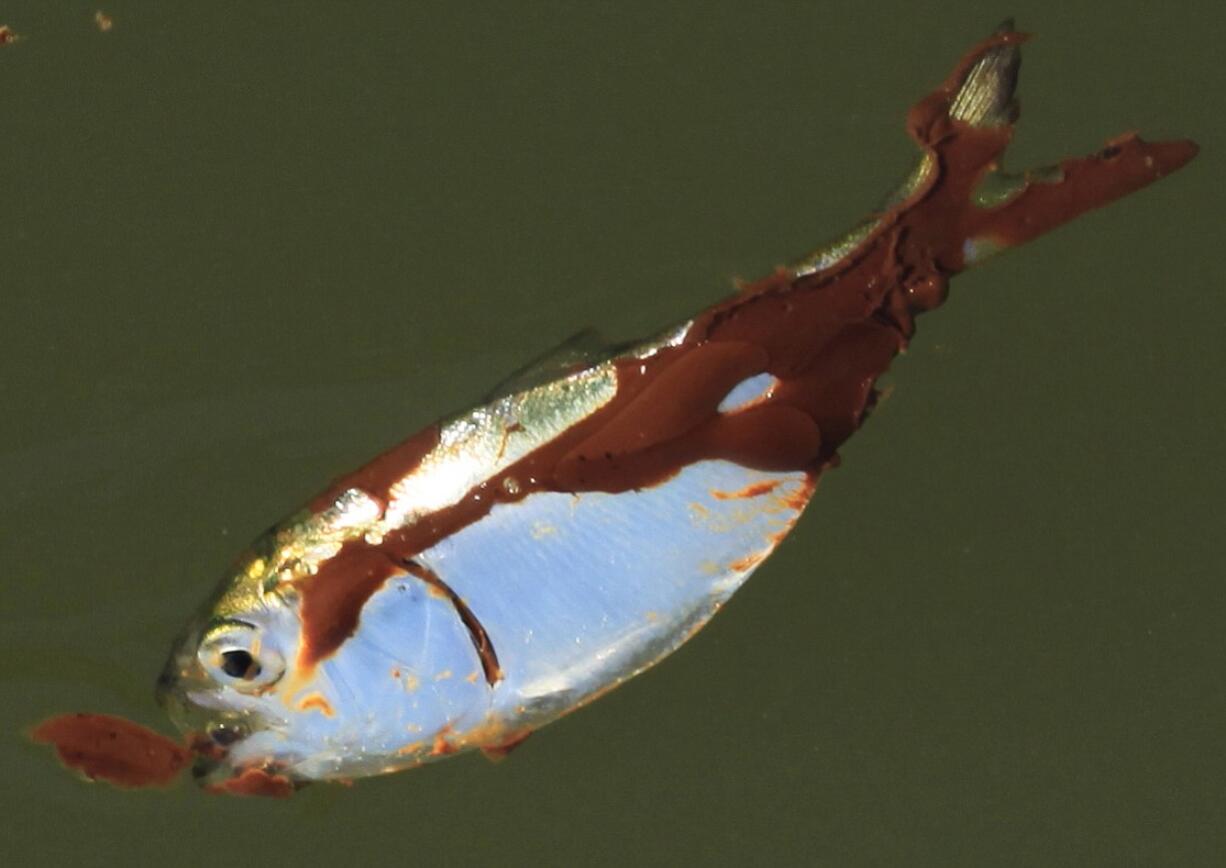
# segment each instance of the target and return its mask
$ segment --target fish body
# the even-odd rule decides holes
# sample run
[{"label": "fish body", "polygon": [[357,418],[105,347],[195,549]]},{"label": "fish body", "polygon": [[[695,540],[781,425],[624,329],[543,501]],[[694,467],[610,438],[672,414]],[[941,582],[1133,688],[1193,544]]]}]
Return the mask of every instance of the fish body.
[{"label": "fish body", "polygon": [[[629,352],[501,397],[439,424],[436,445],[390,489],[346,479],[323,498],[323,509],[308,509],[270,531],[245,555],[217,601],[188,635],[169,665],[178,698],[167,699],[185,730],[248,734],[228,746],[227,762],[239,769],[280,756],[279,770],[298,780],[356,777],[406,768],[471,747],[503,752],[533,731],[647,668],[698,630],[790,530],[814,489],[811,472],[756,470],[725,459],[698,460],[660,483],[627,491],[539,491],[516,499],[507,492],[532,485],[532,476],[516,477],[524,458],[607,405],[617,393],[617,363],[649,358],[682,335],[682,330]],[[397,550],[395,538],[407,522],[420,522],[471,497],[495,500],[488,512],[419,550]],[[774,378],[748,376],[722,402],[727,413],[748,407],[767,393]],[[234,693],[216,691],[213,679],[234,682]],[[228,673],[227,662],[238,655],[245,665]]]},{"label": "fish body", "polygon": [[874,404],[874,383],[913,334],[914,316],[943,302],[949,278],[964,268],[1174,171],[1195,155],[1191,142],[1146,143],[1133,135],[1114,141],[1097,154],[1024,175],[1004,176],[998,165],[1018,114],[1013,96],[1022,36],[1007,27],[971,51],[946,82],[912,109],[907,130],[921,148],[918,167],[883,207],[844,237],[647,341],[614,347],[582,335],[513,377],[477,407],[443,420],[329,486],[320,496],[255,542],[177,641],[159,683],[159,697],[181,729],[211,744],[202,754],[200,776],[213,787],[263,776],[291,782],[352,778],[404,769],[472,748],[502,754],[534,731],[648,668],[696,633],[792,529],[841,444],[858,428]]}]

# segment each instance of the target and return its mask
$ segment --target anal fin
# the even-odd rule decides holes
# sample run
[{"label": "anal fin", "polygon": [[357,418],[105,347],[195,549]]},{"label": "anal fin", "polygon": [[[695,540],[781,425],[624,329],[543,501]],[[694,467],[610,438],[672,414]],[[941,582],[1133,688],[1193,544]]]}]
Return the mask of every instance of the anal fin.
[{"label": "anal fin", "polygon": [[487,759],[495,763],[503,761],[509,754],[512,751],[526,740],[532,733],[530,730],[516,735],[504,742],[496,745],[482,747],[481,750]]}]

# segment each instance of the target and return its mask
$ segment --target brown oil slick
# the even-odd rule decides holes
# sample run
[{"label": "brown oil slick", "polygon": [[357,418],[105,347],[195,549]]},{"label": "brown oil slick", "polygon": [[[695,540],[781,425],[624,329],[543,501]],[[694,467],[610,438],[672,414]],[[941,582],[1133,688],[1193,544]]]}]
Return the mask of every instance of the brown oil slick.
[{"label": "brown oil slick", "polygon": [[9,45],[21,40],[23,38],[7,25],[0,25],[0,46]]},{"label": "brown oil slick", "polygon": [[52,717],[35,726],[29,734],[33,741],[52,745],[63,763],[91,780],[99,780],[124,788],[164,787],[172,783],[192,760],[192,750],[150,729],[122,718],[96,713],[77,713]]},{"label": "brown oil slick", "polygon": [[[487,514],[496,503],[515,501],[537,492],[622,492],[657,485],[688,465],[704,459],[723,459],[763,471],[804,471],[811,483],[838,460],[837,450],[860,426],[878,398],[875,383],[914,334],[914,316],[939,306],[946,297],[949,279],[965,267],[965,244],[980,241],[1002,248],[1024,243],[1080,215],[1145,186],[1186,164],[1198,151],[1191,141],[1147,143],[1134,134],[1117,138],[1095,155],[1062,161],[1055,179],[1034,182],[996,208],[976,204],[974,193],[988,173],[995,171],[1013,133],[1013,124],[974,125],[952,116],[953,101],[968,73],[992,48],[1024,41],[1024,34],[1004,31],[984,41],[965,56],[945,82],[910,109],[905,128],[935,167],[908,195],[879,216],[867,236],[834,267],[807,273],[780,270],[698,315],[681,343],[663,348],[647,358],[627,357],[616,360],[618,391],[604,407],[470,491],[463,499],[373,543],[352,539],[314,575],[300,581],[303,625],[299,665],[306,671],[335,651],[356,628],[364,602],[407,560]],[[438,426],[432,426],[336,483],[311,504],[324,509],[341,491],[355,487],[386,503],[391,490],[438,442]],[[779,380],[769,394],[737,413],[721,414],[717,406],[741,380],[766,371]]]},{"label": "brown oil slick", "polygon": [[387,579],[404,572],[404,568],[394,555],[379,547],[348,545],[324,563],[303,587],[306,591],[302,596],[303,645],[297,662],[303,671],[309,671],[317,662],[343,643],[357,628],[361,605],[353,605],[356,600],[365,601],[379,589]]},{"label": "brown oil slick", "polygon": [[258,768],[247,768],[237,775],[222,782],[208,785],[204,788],[211,793],[246,797],[253,796],[275,798],[287,798],[294,794],[294,785],[287,777]]},{"label": "brown oil slick", "polygon": [[[224,756],[225,750],[202,734],[189,735],[184,745],[132,721],[110,715],[82,712],[51,717],[35,726],[28,734],[32,741],[53,745],[62,763],[92,781],[102,781],[123,789],[163,788],[173,784],[197,756],[216,763]],[[294,786],[285,776],[259,768],[247,768],[235,777],[205,787],[209,792],[233,795],[285,798],[293,794]]]}]

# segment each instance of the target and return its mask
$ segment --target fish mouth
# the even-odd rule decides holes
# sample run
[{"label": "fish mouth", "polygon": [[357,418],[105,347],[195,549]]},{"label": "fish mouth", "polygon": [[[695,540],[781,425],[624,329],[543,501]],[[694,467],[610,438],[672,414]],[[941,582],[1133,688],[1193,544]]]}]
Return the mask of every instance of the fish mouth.
[{"label": "fish mouth", "polygon": [[285,797],[306,783],[289,772],[293,758],[284,756],[279,748],[284,734],[275,720],[269,720],[254,707],[234,707],[233,696],[225,697],[217,687],[179,667],[172,661],[158,679],[155,690],[156,698],[195,756],[191,771],[194,782],[207,791],[229,794]]},{"label": "fish mouth", "polygon": [[179,731],[189,738],[206,731],[217,715],[217,709],[211,708],[209,703],[202,703],[197,700],[207,692],[201,684],[172,659],[158,677],[155,687],[155,699]]},{"label": "fish mouth", "polygon": [[211,769],[224,763],[231,750],[251,735],[255,728],[252,711],[230,708],[217,694],[217,690],[182,668],[172,658],[158,677],[155,688],[155,698],[175,727],[183,736],[197,757],[197,766]]},{"label": "fish mouth", "polygon": [[267,751],[268,744],[259,736],[267,731],[255,729],[238,714],[218,710],[198,701],[199,691],[183,693],[171,690],[160,698],[175,726],[182,732],[194,758],[190,774],[196,785],[211,792],[241,795],[262,795],[285,796],[303,784],[300,780],[291,780],[285,771],[286,764]]},{"label": "fish mouth", "polygon": [[165,671],[158,679],[155,691],[157,702],[167,714],[174,726],[183,736],[194,757],[191,774],[197,784],[205,787],[218,784],[234,775],[235,771],[228,761],[231,747],[250,734],[243,729],[226,721],[217,721],[212,710],[190,701],[178,677]]}]

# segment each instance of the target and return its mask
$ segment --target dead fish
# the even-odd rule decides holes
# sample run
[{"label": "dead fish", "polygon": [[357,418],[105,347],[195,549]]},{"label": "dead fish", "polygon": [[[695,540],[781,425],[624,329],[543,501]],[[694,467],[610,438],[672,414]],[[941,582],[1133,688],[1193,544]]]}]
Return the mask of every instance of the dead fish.
[{"label": "dead fish", "polygon": [[695,634],[795,526],[821,475],[874,406],[875,383],[913,334],[915,316],[944,302],[950,276],[1179,169],[1197,153],[1191,141],[1148,143],[1133,135],[1117,138],[1093,155],[1012,176],[999,167],[1018,115],[1014,94],[1023,35],[1006,26],[968,53],[947,81],[912,107],[906,129],[919,148],[919,162],[900,190],[845,236],[646,341],[612,346],[585,332],[509,379],[475,408],[442,420],[342,479],[256,541],[177,640],[158,685],[159,699],[181,731],[210,743],[196,765],[204,784],[235,792],[284,792],[286,785],[394,772],[469,749],[502,754],[533,732],[647,669]]}]

